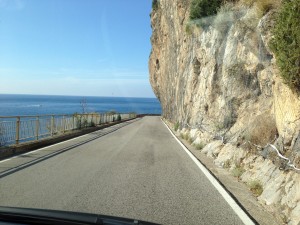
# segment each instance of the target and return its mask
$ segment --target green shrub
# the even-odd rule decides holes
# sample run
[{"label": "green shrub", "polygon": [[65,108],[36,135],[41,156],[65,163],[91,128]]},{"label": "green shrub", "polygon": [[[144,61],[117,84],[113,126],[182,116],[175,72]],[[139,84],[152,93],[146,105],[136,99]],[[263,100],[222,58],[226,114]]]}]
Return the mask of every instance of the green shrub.
[{"label": "green shrub", "polygon": [[234,177],[240,178],[240,177],[245,171],[245,169],[244,168],[240,166],[236,166],[231,172]]},{"label": "green shrub", "polygon": [[86,118],[84,118],[82,122],[82,126],[86,128],[87,126],[88,128],[88,122]]},{"label": "green shrub", "polygon": [[250,187],[250,191],[256,196],[260,196],[262,194],[263,190],[263,188],[260,182],[256,180],[249,182],[248,185]]},{"label": "green shrub", "polygon": [[189,22],[185,25],[185,32],[189,35],[191,35],[193,32],[193,24]]},{"label": "green shrub", "polygon": [[215,15],[222,2],[222,0],[192,0],[190,7],[190,19],[192,20],[199,19],[203,17],[207,17],[213,15]]},{"label": "green shrub", "polygon": [[120,114],[118,114],[117,119],[117,121],[121,121],[121,119],[122,119]]},{"label": "green shrub", "polygon": [[272,9],[280,8],[279,7],[282,1],[278,0],[241,0],[241,4],[249,7],[253,7],[253,6],[257,9],[261,16],[265,15],[266,13]]},{"label": "green shrub", "polygon": [[237,117],[233,111],[232,109],[231,112],[227,113],[228,114],[224,117],[223,124],[223,129],[228,129],[232,127],[235,123],[237,119]]},{"label": "green shrub", "polygon": [[188,141],[189,139],[189,134],[184,134],[184,139]]},{"label": "green shrub", "polygon": [[189,136],[187,140],[190,144],[192,144],[194,140],[193,138]]},{"label": "green shrub", "polygon": [[231,2],[225,2],[218,10],[218,12],[215,18],[214,17],[213,25],[215,28],[217,30],[222,34],[224,35],[229,29],[236,17],[238,12],[233,9],[235,5]]},{"label": "green shrub", "polygon": [[205,144],[201,142],[201,143],[196,144],[195,147],[197,150],[202,150],[205,146]]},{"label": "green shrub", "polygon": [[286,0],[279,11],[273,31],[274,36],[270,43],[270,46],[276,57],[276,62],[278,66],[282,77],[285,83],[293,90],[299,93],[300,91],[300,22],[300,0]]},{"label": "green shrub", "polygon": [[152,10],[154,10],[158,9],[159,5],[159,0],[152,0]]},{"label": "green shrub", "polygon": [[224,162],[223,167],[223,168],[227,168],[226,169],[230,168],[231,164],[231,160],[229,159],[228,159]]},{"label": "green shrub", "polygon": [[179,128],[179,122],[176,122],[175,127],[174,125],[174,129],[176,132]]},{"label": "green shrub", "polygon": [[183,134],[185,133],[181,133],[180,136],[181,138],[188,141],[189,139],[189,135],[187,133]]}]

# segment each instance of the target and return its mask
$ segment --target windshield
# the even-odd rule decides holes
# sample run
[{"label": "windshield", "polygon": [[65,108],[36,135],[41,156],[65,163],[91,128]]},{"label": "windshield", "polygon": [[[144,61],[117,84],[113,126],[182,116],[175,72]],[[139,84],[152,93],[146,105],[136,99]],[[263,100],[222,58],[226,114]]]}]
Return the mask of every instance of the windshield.
[{"label": "windshield", "polygon": [[300,154],[299,47],[299,1],[289,0],[187,0],[0,0],[0,222],[25,222],[35,217],[37,223],[44,220],[85,223],[124,224],[178,224],[284,224],[295,225],[299,223],[299,188]]}]

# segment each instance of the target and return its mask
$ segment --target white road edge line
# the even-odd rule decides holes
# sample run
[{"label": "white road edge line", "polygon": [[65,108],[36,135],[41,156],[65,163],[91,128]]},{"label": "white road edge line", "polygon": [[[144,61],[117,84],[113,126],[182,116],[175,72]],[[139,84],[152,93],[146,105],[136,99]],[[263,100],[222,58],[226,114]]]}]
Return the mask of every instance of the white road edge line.
[{"label": "white road edge line", "polygon": [[245,225],[256,225],[236,202],[219,183],[210,173],[200,161],[188,150],[174,134],[164,121],[162,119],[162,121],[172,135],[175,139],[190,157],[199,168],[213,185],[222,196],[229,205],[242,221]]}]

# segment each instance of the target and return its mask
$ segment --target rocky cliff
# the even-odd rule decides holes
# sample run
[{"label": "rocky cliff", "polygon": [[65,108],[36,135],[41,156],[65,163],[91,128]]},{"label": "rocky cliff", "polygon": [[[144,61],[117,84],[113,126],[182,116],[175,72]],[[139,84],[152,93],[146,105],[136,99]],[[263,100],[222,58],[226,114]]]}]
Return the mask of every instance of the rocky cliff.
[{"label": "rocky cliff", "polygon": [[274,55],[268,46],[271,38],[271,29],[274,25],[274,9],[263,15],[254,7],[247,7],[241,4],[226,3],[215,16],[200,19],[196,21],[190,21],[190,0],[158,0],[151,14],[151,22],[153,33],[151,38],[152,48],[149,62],[150,80],[152,87],[162,106],[164,118],[173,123],[175,129],[210,157],[214,158],[214,163],[230,170],[242,169],[239,178],[245,183],[255,180],[261,184],[262,190],[258,198],[263,204],[274,207],[279,210],[282,218],[289,224],[298,224],[300,220],[300,177],[298,171],[300,167],[300,98],[288,88],[280,78]]}]

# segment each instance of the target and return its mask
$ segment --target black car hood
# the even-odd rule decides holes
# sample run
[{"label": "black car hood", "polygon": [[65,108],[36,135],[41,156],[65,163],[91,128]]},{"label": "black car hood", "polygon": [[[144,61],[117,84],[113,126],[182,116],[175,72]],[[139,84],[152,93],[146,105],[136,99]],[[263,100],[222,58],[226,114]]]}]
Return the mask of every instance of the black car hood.
[{"label": "black car hood", "polygon": [[0,223],[4,222],[8,224],[59,224],[69,225],[76,224],[92,224],[115,225],[158,225],[155,223],[148,222],[137,220],[111,216],[86,213],[53,210],[39,209],[26,208],[4,207],[0,207]]}]

